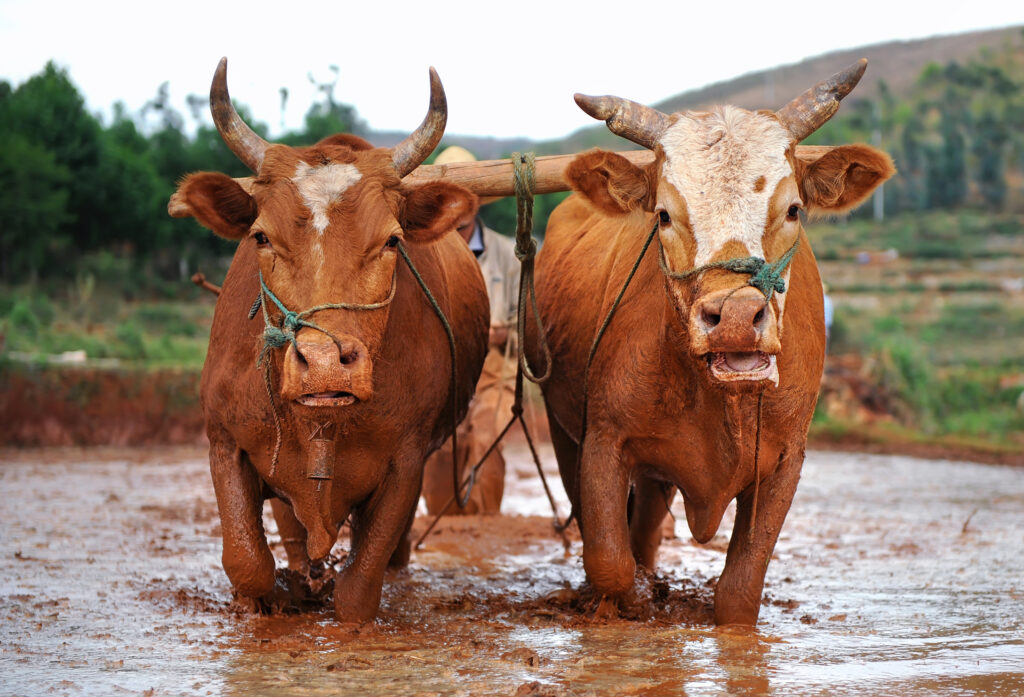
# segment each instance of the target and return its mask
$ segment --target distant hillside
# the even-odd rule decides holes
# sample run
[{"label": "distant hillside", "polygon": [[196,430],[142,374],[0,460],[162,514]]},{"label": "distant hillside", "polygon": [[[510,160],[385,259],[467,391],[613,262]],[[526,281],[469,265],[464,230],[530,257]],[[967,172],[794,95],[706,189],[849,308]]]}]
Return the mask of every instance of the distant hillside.
[{"label": "distant hillside", "polygon": [[[869,69],[855,96],[875,96],[881,79],[896,96],[910,88],[929,63],[966,62],[984,49],[1024,44],[1024,25],[1008,28],[877,44],[810,57],[798,63],[752,73],[677,95],[653,106],[666,113],[691,109],[701,109],[716,104],[730,103],[750,109],[777,108],[815,83],[863,57],[869,59]],[[464,145],[483,159],[497,158],[511,151],[533,150],[542,154],[556,154],[581,151],[593,147],[628,149],[629,143],[611,133],[601,124],[583,128],[562,139],[533,143],[525,139],[508,140],[447,135],[444,143]],[[387,147],[391,136],[396,144],[405,135],[381,133],[370,136],[374,143]]]},{"label": "distant hillside", "polygon": [[[895,41],[829,53],[806,59],[798,63],[752,73],[677,95],[653,106],[666,113],[705,108],[717,104],[732,104],[750,109],[777,108],[817,82],[863,57],[869,60],[868,72],[852,98],[877,95],[879,81],[884,81],[894,95],[899,95],[912,86],[929,63],[945,64],[951,61],[965,62],[979,54],[983,49],[1024,44],[1024,25],[1015,27],[906,41]],[[561,141],[562,152],[573,152],[596,146],[622,148],[625,142],[600,125],[577,131]]]}]

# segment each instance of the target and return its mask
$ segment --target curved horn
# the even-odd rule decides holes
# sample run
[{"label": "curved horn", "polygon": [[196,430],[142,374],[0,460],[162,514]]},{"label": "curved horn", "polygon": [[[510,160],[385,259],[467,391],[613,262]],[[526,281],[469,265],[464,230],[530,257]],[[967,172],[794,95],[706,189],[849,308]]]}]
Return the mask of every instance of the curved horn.
[{"label": "curved horn", "polygon": [[235,155],[254,173],[258,174],[266,151],[270,144],[252,130],[238,115],[231,102],[227,86],[227,60],[225,56],[220,60],[211,85],[210,96],[211,113],[215,124],[224,142]]},{"label": "curved horn", "polygon": [[839,102],[853,90],[866,70],[867,60],[862,58],[844,70],[821,82],[809,89],[776,112],[777,117],[793,136],[796,142],[802,141],[828,121],[839,110]]},{"label": "curved horn", "polygon": [[610,131],[633,142],[653,150],[669,123],[669,117],[657,110],[626,99],[612,96],[595,97],[576,93],[574,98],[578,106],[589,115],[596,119],[605,121]]},{"label": "curved horn", "polygon": [[417,129],[392,149],[392,160],[400,178],[417,168],[431,153],[441,140],[447,122],[447,105],[445,93],[439,77],[434,68],[430,66],[430,101],[428,111],[423,121]]}]

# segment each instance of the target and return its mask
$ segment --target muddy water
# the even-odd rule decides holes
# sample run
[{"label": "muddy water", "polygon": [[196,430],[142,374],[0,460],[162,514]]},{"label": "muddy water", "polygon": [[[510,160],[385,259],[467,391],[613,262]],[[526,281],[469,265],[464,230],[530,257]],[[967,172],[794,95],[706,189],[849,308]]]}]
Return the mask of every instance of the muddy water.
[{"label": "muddy water", "polygon": [[717,629],[709,624],[713,582],[724,561],[725,533],[701,547],[690,541],[680,512],[678,538],[665,541],[657,575],[640,579],[640,598],[616,614],[588,595],[575,536],[566,545],[550,528],[548,504],[521,450],[513,449],[505,516],[447,520],[429,537],[408,570],[390,575],[378,623],[355,631],[334,625],[328,603],[314,596],[300,613],[261,615],[233,600],[219,561],[219,526],[206,464],[199,451],[5,452],[0,468],[0,694],[205,695],[335,694],[388,695],[703,695],[1024,694],[1024,470],[962,463],[829,453],[809,453],[801,485],[767,577],[765,601],[758,630]]}]

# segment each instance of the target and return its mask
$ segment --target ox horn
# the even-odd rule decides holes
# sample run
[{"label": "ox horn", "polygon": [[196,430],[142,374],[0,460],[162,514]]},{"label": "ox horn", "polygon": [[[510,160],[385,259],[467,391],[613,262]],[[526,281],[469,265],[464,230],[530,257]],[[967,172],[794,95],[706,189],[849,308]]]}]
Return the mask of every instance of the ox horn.
[{"label": "ox horn", "polygon": [[447,101],[441,81],[435,69],[431,66],[429,70],[431,95],[428,111],[423,121],[417,129],[392,149],[392,160],[400,178],[408,174],[418,167],[431,153],[441,140],[445,129],[447,118]]},{"label": "ox horn", "polygon": [[653,150],[669,124],[669,117],[657,110],[626,99],[607,95],[596,97],[576,93],[574,98],[578,106],[589,115],[596,119],[605,121],[610,131],[648,149]]},{"label": "ox horn", "polygon": [[252,130],[241,118],[233,107],[228,90],[226,74],[227,68],[227,58],[223,56],[218,65],[211,85],[210,96],[211,113],[216,126],[224,142],[237,157],[254,173],[258,174],[266,151],[270,144]]},{"label": "ox horn", "polygon": [[826,123],[838,110],[840,101],[850,93],[859,82],[867,67],[867,60],[863,58],[844,70],[837,73],[809,89],[776,112],[777,119],[789,130],[796,142],[800,142]]}]

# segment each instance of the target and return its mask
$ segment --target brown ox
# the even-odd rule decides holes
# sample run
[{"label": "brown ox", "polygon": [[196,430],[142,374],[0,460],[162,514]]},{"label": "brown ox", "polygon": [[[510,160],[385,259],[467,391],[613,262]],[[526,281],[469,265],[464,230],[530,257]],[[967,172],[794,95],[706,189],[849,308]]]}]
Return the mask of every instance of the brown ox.
[{"label": "brown ox", "polygon": [[[756,624],[766,568],[796,487],[823,366],[824,342],[822,287],[813,253],[801,226],[800,211],[824,214],[850,210],[894,172],[889,156],[861,144],[834,148],[812,164],[797,159],[794,147],[833,114],[865,69],[865,60],[816,86],[776,113],[725,107],[706,113],[665,114],[619,98],[576,96],[578,104],[617,133],[654,151],[653,165],[641,169],[614,153],[596,151],[579,156],[565,173],[576,192],[552,213],[537,264],[537,291],[553,354],[553,370],[544,392],[557,459],[582,532],[584,565],[589,580],[603,595],[620,596],[633,588],[636,564],[653,569],[662,522],[676,487],[682,492],[689,529],[698,542],[707,542],[716,532],[729,501],[737,499],[737,513],[726,562],[715,592],[715,622]],[[760,262],[745,261],[745,273],[719,268],[724,260],[753,257],[782,265],[789,250],[796,252],[779,279],[761,276],[751,287],[751,272]],[[656,236],[648,248],[587,371],[591,343],[646,242]]]},{"label": "brown ox", "polygon": [[[352,539],[348,560],[334,583],[335,615],[342,621],[366,621],[377,613],[388,558],[402,564],[408,558],[407,534],[419,496],[424,458],[451,432],[453,395],[462,418],[485,356],[489,313],[486,292],[474,256],[452,230],[454,221],[476,205],[475,195],[455,185],[435,183],[400,192],[401,179],[421,163],[441,138],[446,117],[445,96],[435,73],[431,70],[431,107],[421,127],[393,150],[375,149],[360,138],[340,134],[305,149],[268,144],[246,126],[231,107],[226,85],[226,61],[220,63],[211,90],[211,108],[224,140],[256,176],[247,190],[223,173],[196,173],[182,181],[171,206],[239,245],[218,299],[200,393],[210,444],[210,465],[222,524],[224,569],[238,593],[259,598],[275,591],[275,565],[262,525],[263,501],[270,497],[291,567],[303,569],[329,553],[342,523],[351,515]],[[405,249],[452,325],[458,363],[453,367],[446,332],[401,255]],[[459,381],[452,396],[450,379],[454,368]]]}]

